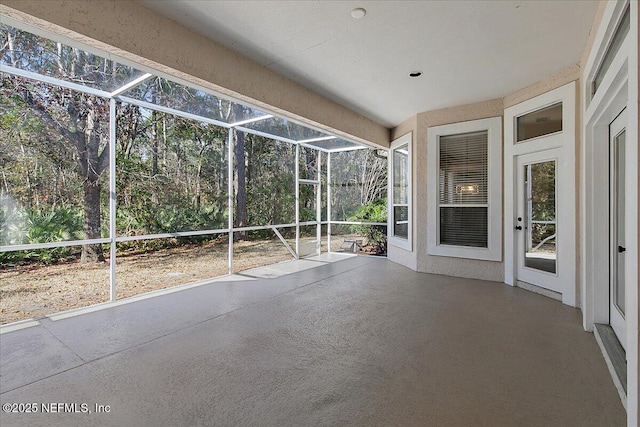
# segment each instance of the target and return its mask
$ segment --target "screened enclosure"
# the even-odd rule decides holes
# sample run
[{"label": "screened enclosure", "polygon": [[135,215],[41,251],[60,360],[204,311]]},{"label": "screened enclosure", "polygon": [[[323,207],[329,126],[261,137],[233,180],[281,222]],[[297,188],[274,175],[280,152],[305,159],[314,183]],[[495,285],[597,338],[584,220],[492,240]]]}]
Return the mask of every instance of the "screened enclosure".
[{"label": "screened enclosure", "polygon": [[0,56],[0,161],[2,165],[0,192],[0,307],[2,324],[108,301],[183,284],[194,283],[264,265],[335,251],[386,255],[387,193],[387,151],[367,147],[218,95],[204,89],[100,53],[72,46],[15,27],[0,26],[2,49]]}]

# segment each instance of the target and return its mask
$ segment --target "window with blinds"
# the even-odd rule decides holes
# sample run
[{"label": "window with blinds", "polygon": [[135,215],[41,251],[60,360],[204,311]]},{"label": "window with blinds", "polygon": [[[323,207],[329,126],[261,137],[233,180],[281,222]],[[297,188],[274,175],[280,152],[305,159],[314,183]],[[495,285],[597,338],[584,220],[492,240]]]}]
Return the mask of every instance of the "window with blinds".
[{"label": "window with blinds", "polygon": [[440,136],[438,145],[439,159],[438,192],[439,226],[439,244],[446,245],[488,248],[488,131],[481,131],[454,135]]}]

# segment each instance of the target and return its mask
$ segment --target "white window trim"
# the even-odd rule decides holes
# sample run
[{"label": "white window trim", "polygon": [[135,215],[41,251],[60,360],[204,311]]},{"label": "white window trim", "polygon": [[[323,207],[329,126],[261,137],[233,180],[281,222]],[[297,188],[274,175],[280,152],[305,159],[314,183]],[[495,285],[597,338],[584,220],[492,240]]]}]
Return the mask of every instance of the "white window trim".
[{"label": "white window trim", "polygon": [[[608,24],[600,26],[596,34],[596,39],[594,45],[588,57],[585,66],[586,71],[583,75],[583,86],[582,90],[584,107],[585,111],[591,103],[596,104],[599,102],[596,98],[600,98],[604,95],[592,94],[592,84],[618,27],[622,20],[626,8],[630,6],[630,1],[611,2],[607,7],[602,18],[602,22]],[[628,43],[624,43],[617,52],[616,57],[627,57],[626,52],[629,50]],[[612,70],[619,67],[614,59],[607,72],[608,75],[613,75]],[[631,28],[626,40],[629,39]],[[630,19],[633,21],[633,14]],[[600,84],[603,86],[604,81]]]},{"label": "white window trim", "polygon": [[[637,1],[607,2],[582,77],[581,91],[582,105],[581,178],[580,206],[581,222],[581,297],[584,330],[592,331],[595,323],[608,323],[609,298],[608,272],[602,260],[608,261],[608,252],[600,249],[608,239],[608,229],[603,233],[600,218],[608,218],[608,211],[602,212],[602,208],[608,209],[608,192],[602,190],[601,182],[608,179],[608,172],[601,166],[608,153],[608,147],[602,147],[601,141],[608,141],[609,124],[626,105],[627,111],[627,141],[638,141],[638,76],[639,72],[638,39],[640,32],[637,19],[639,6]],[[636,262],[628,262],[625,266],[627,308],[626,306],[627,382],[626,404],[627,426],[637,426],[640,419],[639,352],[640,345],[638,327],[640,323],[638,287],[639,268]],[[631,12],[630,30],[624,43],[616,55],[596,94],[590,102],[588,82],[592,80],[627,4]],[[626,254],[631,259],[637,259],[640,246],[640,236],[638,226],[638,188],[631,187],[626,193]],[[638,160],[640,156],[638,144],[629,143],[626,149],[626,182],[638,182]]]},{"label": "white window trim", "polygon": [[[434,255],[494,261],[502,261],[502,120],[500,116],[490,118],[432,127],[428,128],[427,155],[428,159],[427,200],[427,254]],[[488,248],[478,248],[438,244],[439,228],[438,182],[439,162],[438,142],[441,136],[452,135],[480,131],[488,131],[488,192],[487,197],[488,205]]]},{"label": "white window trim", "polygon": [[[391,142],[388,160],[388,214],[388,244],[404,249],[408,251],[412,251],[413,218],[412,188],[413,190],[412,179],[413,175],[412,154],[412,131]],[[394,175],[393,170],[393,151],[406,144],[408,148],[408,169],[409,173],[408,182],[408,221],[407,240],[393,235],[393,226],[395,222],[394,213],[393,192],[394,184],[393,179]]]},{"label": "white window trim", "polygon": [[[631,2],[631,29],[605,76],[596,95],[588,103],[590,85],[582,84],[583,112],[583,140],[581,146],[581,213],[581,255],[582,261],[581,306],[583,310],[583,326],[585,330],[592,331],[595,323],[609,323],[609,297],[608,270],[603,267],[602,260],[606,258],[608,266],[608,249],[603,252],[600,245],[593,242],[608,241],[608,229],[604,235],[595,218],[608,218],[608,192],[600,184],[609,179],[607,170],[598,166],[601,158],[608,156],[608,145],[602,149],[596,142],[609,139],[609,124],[626,105],[628,119],[627,136],[630,141],[637,139],[638,129],[633,127],[634,108],[633,97],[638,89],[634,86],[634,68],[632,60],[638,61],[629,47],[637,30],[633,17],[638,7],[636,2]],[[590,82],[597,70],[628,2],[610,2],[603,13],[602,23],[597,31],[594,46],[585,65],[584,80]],[[627,218],[627,235],[626,240],[627,254],[637,253],[638,243],[638,230],[633,228],[637,222],[631,218],[638,215],[633,209],[637,204],[637,193],[631,192],[626,201],[629,207],[631,216]],[[637,145],[629,144],[627,154],[627,183],[638,179],[629,175],[638,168],[628,164],[638,156]],[[634,263],[626,263],[625,276],[631,278],[638,277],[638,270]],[[634,316],[638,319],[638,307],[631,304],[627,311],[628,327],[632,324]],[[637,297],[637,288],[627,286],[627,297],[631,301]],[[638,337],[627,331],[627,344]],[[637,77],[637,62],[635,72]]]},{"label": "white window trim", "polygon": [[[575,81],[508,108],[505,110],[504,133],[505,142],[504,147],[505,180],[504,191],[505,196],[504,211],[505,284],[515,285],[517,267],[514,228],[517,224],[514,213],[517,193],[515,167],[517,156],[559,149],[559,155],[556,172],[558,179],[557,195],[559,204],[567,208],[558,209],[557,217],[559,232],[557,243],[558,263],[557,274],[564,287],[562,291],[562,302],[573,307],[578,306],[575,282],[576,258],[576,217],[575,159],[576,87]],[[562,101],[562,131],[522,141],[516,143],[517,118]]]}]

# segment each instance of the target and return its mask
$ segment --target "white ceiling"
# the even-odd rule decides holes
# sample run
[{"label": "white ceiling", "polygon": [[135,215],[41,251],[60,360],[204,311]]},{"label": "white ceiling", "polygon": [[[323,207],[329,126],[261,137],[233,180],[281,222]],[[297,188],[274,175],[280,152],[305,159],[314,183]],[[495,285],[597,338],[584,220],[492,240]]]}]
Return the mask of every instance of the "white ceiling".
[{"label": "white ceiling", "polygon": [[[597,1],[227,1],[204,1],[188,0],[174,1],[140,0],[147,6],[237,52],[325,96],[390,128],[420,112],[502,97],[579,62],[597,6]],[[349,13],[356,7],[367,9],[365,18],[353,19]],[[418,69],[423,72],[422,78],[410,79],[407,74]]]}]

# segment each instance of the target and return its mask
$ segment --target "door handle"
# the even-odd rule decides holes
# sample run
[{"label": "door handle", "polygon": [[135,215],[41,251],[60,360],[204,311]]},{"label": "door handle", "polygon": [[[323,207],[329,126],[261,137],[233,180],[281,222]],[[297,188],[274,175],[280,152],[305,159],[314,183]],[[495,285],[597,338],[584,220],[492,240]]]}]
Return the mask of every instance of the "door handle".
[{"label": "door handle", "polygon": [[626,251],[626,248],[622,246],[619,245],[617,251],[618,249],[618,253],[622,253]]},{"label": "door handle", "polygon": [[517,230],[522,230],[522,226],[519,226],[519,225],[514,228]]}]

